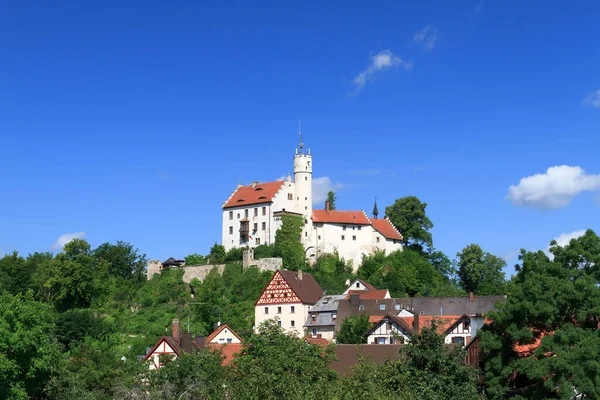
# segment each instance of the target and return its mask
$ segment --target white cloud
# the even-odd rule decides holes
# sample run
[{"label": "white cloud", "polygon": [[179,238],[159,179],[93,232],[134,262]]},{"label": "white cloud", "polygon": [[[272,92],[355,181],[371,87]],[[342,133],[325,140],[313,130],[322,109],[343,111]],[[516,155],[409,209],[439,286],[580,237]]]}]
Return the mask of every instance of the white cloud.
[{"label": "white cloud", "polygon": [[325,176],[324,177],[320,177],[312,179],[312,184],[313,204],[323,204],[327,197],[328,192],[333,190],[334,191],[340,190],[343,186],[341,183],[333,183],[329,177]]},{"label": "white cloud", "polygon": [[584,100],[584,104],[588,105],[592,105],[593,107],[600,108],[600,90],[597,90],[591,94]]},{"label": "white cloud", "polygon": [[413,37],[415,43],[422,46],[425,51],[430,51],[434,48],[436,43],[438,30],[436,29],[432,29],[432,25],[427,25],[421,30],[415,33]]},{"label": "white cloud", "polygon": [[[569,242],[573,239],[579,238],[585,234],[586,230],[579,230],[572,232],[568,233],[564,233],[552,239],[557,242],[557,246],[563,247],[569,244]],[[550,253],[550,244],[544,251],[548,256],[551,260],[554,257],[552,253]]]},{"label": "white cloud", "polygon": [[401,66],[408,70],[412,69],[412,63],[405,61],[399,57],[394,55],[390,50],[384,50],[370,57],[370,62],[366,69],[360,73],[353,79],[353,83],[357,91],[363,88],[371,77],[377,72]]},{"label": "white cloud", "polygon": [[60,236],[59,237],[56,242],[52,245],[52,249],[62,251],[65,245],[71,241],[75,239],[81,239],[85,238],[86,234],[85,232],[76,232],[74,233],[66,233]]},{"label": "white cloud", "polygon": [[546,209],[554,209],[567,206],[574,197],[585,191],[595,191],[600,190],[600,175],[588,175],[581,167],[575,166],[562,165],[548,168],[544,174],[537,174],[522,178],[518,185],[511,185],[508,190],[507,199],[518,205],[524,205]]}]

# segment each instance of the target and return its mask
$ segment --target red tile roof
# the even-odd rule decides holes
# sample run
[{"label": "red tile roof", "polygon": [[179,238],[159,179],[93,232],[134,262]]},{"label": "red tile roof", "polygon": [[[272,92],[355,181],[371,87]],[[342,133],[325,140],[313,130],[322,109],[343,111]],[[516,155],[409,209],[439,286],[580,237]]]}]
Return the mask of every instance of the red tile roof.
[{"label": "red tile roof", "polygon": [[386,238],[396,240],[403,240],[402,236],[396,229],[390,221],[386,218],[387,219],[371,219],[371,223],[374,228]]},{"label": "red tile roof", "polygon": [[379,322],[382,318],[385,318],[382,316],[375,316],[371,315],[370,317],[369,315],[369,323],[375,323],[375,324]]},{"label": "red tile roof", "polygon": [[303,303],[313,305],[317,303],[323,294],[323,290],[314,278],[310,273],[303,272],[301,276],[297,271],[280,270],[278,271],[289,286]]},{"label": "red tile roof", "polygon": [[268,182],[256,184],[254,188],[251,185],[239,187],[231,196],[223,206],[223,209],[232,207],[241,206],[271,202],[276,193],[280,190],[281,186],[286,182],[282,181],[276,181],[274,182]]},{"label": "red tile roof", "polygon": [[350,294],[357,294],[359,295],[359,299],[385,299],[389,294],[388,289],[383,289],[379,290],[350,290],[345,298],[350,299]]},{"label": "red tile roof", "polygon": [[206,343],[206,347],[211,349],[220,351],[224,358],[222,362],[223,365],[229,365],[233,360],[235,355],[239,353],[242,349],[243,345],[241,343],[237,344],[224,344]]},{"label": "red tile roof", "polygon": [[205,339],[205,343],[209,343],[222,331],[227,328],[238,340],[242,341],[242,339],[226,324],[224,324],[219,327]]},{"label": "red tile roof", "polygon": [[329,342],[328,340],[321,337],[312,337],[308,336],[304,339],[307,343],[314,344],[312,345],[316,344],[324,346],[326,346],[330,343]]},{"label": "red tile roof", "polygon": [[[418,329],[419,333],[423,327],[427,327],[431,326],[433,320],[437,321],[437,327],[436,329],[439,334],[443,334],[459,320],[465,315],[455,315],[453,316],[419,316]],[[412,316],[411,319],[415,319]]]},{"label": "red tile roof", "polygon": [[357,280],[369,290],[376,290],[376,288],[372,285],[364,280],[360,279]]},{"label": "red tile roof", "polygon": [[335,223],[346,224],[367,225],[372,224],[366,215],[363,211],[350,211],[328,210],[330,211],[322,210],[313,210],[312,219],[314,223]]}]

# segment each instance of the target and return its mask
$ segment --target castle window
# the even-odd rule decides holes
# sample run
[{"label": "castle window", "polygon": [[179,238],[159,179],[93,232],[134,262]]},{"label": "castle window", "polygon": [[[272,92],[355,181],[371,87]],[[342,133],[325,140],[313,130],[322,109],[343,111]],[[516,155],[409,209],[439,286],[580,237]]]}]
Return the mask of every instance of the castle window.
[{"label": "castle window", "polygon": [[237,213],[237,219],[240,219],[240,213]]},{"label": "castle window", "polygon": [[258,215],[258,208],[254,208],[254,216],[257,217]]},{"label": "castle window", "polygon": [[299,200],[299,197],[297,197],[297,200]]},{"label": "castle window", "polygon": [[305,202],[307,199],[307,197],[305,197]]},{"label": "castle window", "polygon": [[353,242],[354,241],[356,241],[356,237],[354,234],[352,237]]},{"label": "castle window", "polygon": [[293,200],[293,196],[292,193],[288,193],[288,200]]},{"label": "castle window", "polygon": [[291,325],[289,326],[294,327],[295,327],[295,321],[293,320],[290,321]]},{"label": "castle window", "polygon": [[260,245],[260,238],[256,238],[255,243],[257,244],[255,245]]},{"label": "castle window", "polygon": [[376,242],[379,243],[380,242],[380,238],[378,235],[376,238]]},{"label": "castle window", "polygon": [[249,215],[249,210],[247,209],[244,210],[245,214],[246,219]]},{"label": "castle window", "polygon": [[233,226],[230,226],[229,229],[229,233],[230,235],[233,234]]},{"label": "castle window", "polygon": [[262,222],[262,229],[263,231],[266,230],[266,222]]},{"label": "castle window", "polygon": [[307,210],[307,206],[305,206],[305,210]]},{"label": "castle window", "polygon": [[254,223],[253,226],[253,230],[255,233],[258,229],[258,223]]},{"label": "castle window", "polygon": [[278,320],[277,323],[280,328],[281,326],[281,320]]},{"label": "castle window", "polygon": [[345,240],[345,236],[343,235],[341,235],[341,240]]},{"label": "castle window", "polygon": [[358,230],[361,230],[361,226],[358,226]]},{"label": "castle window", "polygon": [[305,181],[307,181],[307,177],[305,177]]},{"label": "castle window", "polygon": [[309,236],[308,235],[308,233],[306,230],[305,232],[305,237]]},{"label": "castle window", "polygon": [[318,235],[318,240],[321,240],[321,235]]},{"label": "castle window", "polygon": [[290,313],[295,313],[295,306],[290,306]]},{"label": "castle window", "polygon": [[233,218],[233,211],[230,211],[229,214],[229,219],[232,220]]},{"label": "castle window", "polygon": [[344,231],[347,229],[346,225],[343,225],[342,228]]},{"label": "castle window", "polygon": [[356,288],[359,288],[360,287],[360,283],[358,282],[356,282]]},{"label": "castle window", "polygon": [[262,215],[265,216],[266,214],[266,207],[262,207]]}]

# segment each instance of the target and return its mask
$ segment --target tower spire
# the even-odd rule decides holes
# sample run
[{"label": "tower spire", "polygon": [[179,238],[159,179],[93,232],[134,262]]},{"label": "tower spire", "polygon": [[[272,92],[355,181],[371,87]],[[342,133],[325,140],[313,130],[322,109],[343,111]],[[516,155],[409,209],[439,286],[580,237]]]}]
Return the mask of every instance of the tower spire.
[{"label": "tower spire", "polygon": [[298,131],[300,139],[299,145],[300,153],[304,152],[303,151],[304,144],[303,141],[301,129],[301,122],[299,119],[298,124]]},{"label": "tower spire", "polygon": [[376,200],[377,199],[375,196],[375,199],[373,211],[372,214],[373,212],[374,219],[377,219],[378,215],[379,214]]}]

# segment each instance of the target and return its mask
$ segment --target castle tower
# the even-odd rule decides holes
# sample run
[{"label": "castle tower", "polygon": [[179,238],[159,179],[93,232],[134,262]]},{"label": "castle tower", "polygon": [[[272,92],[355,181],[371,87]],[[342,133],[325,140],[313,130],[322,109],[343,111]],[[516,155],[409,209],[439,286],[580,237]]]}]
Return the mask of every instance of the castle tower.
[{"label": "castle tower", "polygon": [[302,236],[302,242],[306,248],[312,245],[312,157],[309,150],[305,151],[301,132],[299,132],[300,138],[300,142],[294,158],[294,178],[295,182],[294,187],[295,192],[294,203],[296,212],[304,215],[306,222]]}]

